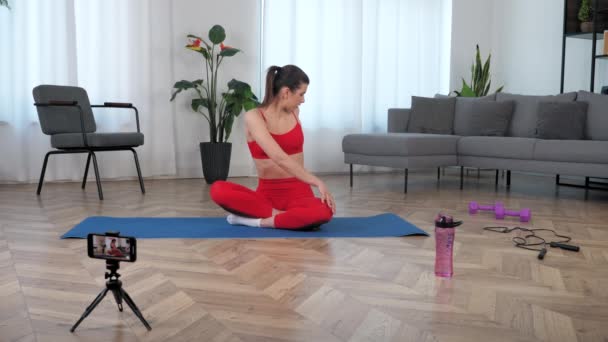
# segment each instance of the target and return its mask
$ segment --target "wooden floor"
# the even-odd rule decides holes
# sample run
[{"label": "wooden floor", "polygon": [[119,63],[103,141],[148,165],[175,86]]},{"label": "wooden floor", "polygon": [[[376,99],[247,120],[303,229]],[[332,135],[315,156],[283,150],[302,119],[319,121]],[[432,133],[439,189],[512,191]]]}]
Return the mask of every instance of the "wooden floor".
[{"label": "wooden floor", "polygon": [[[139,240],[138,262],[121,264],[124,285],[154,329],[149,333],[127,307],[121,314],[109,295],[72,335],[69,329],[104,286],[105,262],[87,257],[85,240],[59,240],[60,235],[88,216],[221,216],[225,213],[208,199],[208,186],[201,180],[146,180],[147,195],[140,195],[137,181],[103,182],[105,201],[98,200],[94,181],[82,192],[78,183],[45,183],[41,197],[35,196],[35,185],[0,185],[0,341],[434,341],[608,341],[608,192],[554,186],[554,178],[514,174],[510,191],[502,184],[495,188],[493,172],[472,173],[465,179],[465,190],[460,192],[457,171],[449,168],[438,184],[435,172],[410,172],[409,193],[403,194],[403,174],[356,175],[354,188],[348,187],[348,176],[324,176],[337,199],[338,216],[365,216],[392,211],[432,234],[434,216],[442,210],[466,221],[457,231],[455,250],[455,276],[447,280],[434,277],[434,237],[355,239],[196,240],[192,239]],[[484,225],[518,225],[518,220],[495,221],[489,213],[469,217],[466,204],[472,200],[487,204],[500,199],[510,208],[531,207],[534,220],[526,227],[549,228],[573,237],[573,243],[582,247],[579,253],[550,249],[544,260],[537,259],[537,253],[515,248],[508,235],[482,231]],[[230,179],[253,188],[256,182],[254,178]]]}]

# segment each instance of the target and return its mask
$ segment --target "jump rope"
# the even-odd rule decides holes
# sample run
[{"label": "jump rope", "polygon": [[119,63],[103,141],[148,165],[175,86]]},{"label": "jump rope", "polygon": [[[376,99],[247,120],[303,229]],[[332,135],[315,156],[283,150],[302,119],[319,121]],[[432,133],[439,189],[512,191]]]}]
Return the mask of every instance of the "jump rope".
[{"label": "jump rope", "polygon": [[[543,260],[547,252],[547,244],[551,247],[577,252],[580,250],[579,246],[568,244],[572,238],[568,236],[557,234],[554,230],[538,228],[539,229],[532,229],[520,227],[515,227],[511,228],[503,226],[489,226],[482,228],[485,230],[506,234],[515,231],[520,231],[528,233],[523,236],[514,236],[512,239],[516,247],[540,252],[539,253],[537,258]],[[563,240],[557,241],[550,241],[549,243],[543,238],[535,234],[541,231],[545,231],[552,232],[555,237]]]}]

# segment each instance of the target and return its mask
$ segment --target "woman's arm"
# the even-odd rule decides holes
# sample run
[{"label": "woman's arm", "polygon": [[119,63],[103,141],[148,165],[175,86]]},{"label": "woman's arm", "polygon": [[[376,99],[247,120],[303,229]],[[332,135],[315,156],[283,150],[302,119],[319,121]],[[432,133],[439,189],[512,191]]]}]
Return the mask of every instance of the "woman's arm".
[{"label": "woman's arm", "polygon": [[[257,143],[264,151],[275,163],[298,179],[306,183],[317,187],[320,193],[322,202],[327,204],[335,214],[336,207],[334,200],[323,181],[308,171],[302,166],[287,155],[271,136],[263,120],[258,113],[256,109],[246,112],[245,117],[246,126],[250,134]],[[299,121],[299,110],[296,110],[296,115]]]},{"label": "woman's arm", "polygon": [[273,161],[283,169],[302,181],[317,187],[323,182],[320,179],[309,172],[298,163],[289,157],[281,148],[271,136],[263,120],[258,113],[256,108],[245,113],[245,120],[246,126],[250,134],[257,143],[269,157]]}]

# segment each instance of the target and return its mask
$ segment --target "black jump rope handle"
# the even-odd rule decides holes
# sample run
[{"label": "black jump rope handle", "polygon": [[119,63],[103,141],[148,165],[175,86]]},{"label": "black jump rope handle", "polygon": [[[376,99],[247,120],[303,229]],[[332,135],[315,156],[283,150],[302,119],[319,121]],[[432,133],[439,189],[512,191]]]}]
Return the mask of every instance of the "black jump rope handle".
[{"label": "black jump rope handle", "polygon": [[562,249],[578,252],[580,250],[579,246],[571,245],[563,243],[555,242],[550,242],[550,246],[553,247],[558,247]]},{"label": "black jump rope handle", "polygon": [[547,249],[546,248],[542,248],[540,251],[539,256],[538,254],[538,259],[544,259],[545,254],[547,253]]}]

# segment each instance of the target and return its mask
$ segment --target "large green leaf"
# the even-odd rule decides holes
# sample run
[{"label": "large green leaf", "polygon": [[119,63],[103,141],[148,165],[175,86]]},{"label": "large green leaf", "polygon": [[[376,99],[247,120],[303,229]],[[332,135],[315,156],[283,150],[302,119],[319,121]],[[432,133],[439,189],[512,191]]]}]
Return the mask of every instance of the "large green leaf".
[{"label": "large green leaf", "polygon": [[223,57],[229,57],[233,56],[237,53],[241,51],[240,50],[235,48],[225,48],[225,49],[221,51],[219,55]]},{"label": "large green leaf", "polygon": [[225,40],[226,36],[225,31],[223,27],[219,25],[215,25],[210,29],[209,34],[209,40],[214,44],[219,44],[223,42]]},{"label": "large green leaf", "polygon": [[257,97],[256,99],[254,95],[255,100],[246,100],[243,104],[245,110],[248,111],[257,107],[259,104],[257,101]]},{"label": "large green leaf", "polygon": [[173,87],[175,90],[172,94],[170,101],[174,100],[177,94],[184,90],[195,88],[198,84],[197,82],[200,81],[202,82],[202,80],[198,80],[193,82],[184,80],[183,80],[176,82]]},{"label": "large green leaf", "polygon": [[224,123],[224,129],[225,133],[224,138],[224,142],[227,141],[231,133],[234,120],[235,117],[233,115],[229,115],[226,119]]},{"label": "large green leaf", "polygon": [[185,80],[181,80],[181,81],[176,82],[173,87],[176,88],[184,90],[188,89],[196,87],[195,86],[195,84],[193,82]]},{"label": "large green leaf", "polygon": [[179,93],[184,89],[179,89],[175,90],[172,94],[172,95],[170,99],[170,101],[173,101],[178,93]]},{"label": "large green leaf", "polygon": [[209,102],[210,101],[206,98],[194,98],[191,103],[191,107],[193,110],[194,111],[198,111],[199,107],[204,107],[208,109],[210,105]]},{"label": "large green leaf", "polygon": [[226,105],[226,110],[229,114],[231,116],[238,116],[240,113],[242,109],[242,105],[240,101],[233,101],[233,102]]},{"label": "large green leaf", "polygon": [[228,82],[228,88],[231,90],[233,90],[238,93],[238,92],[242,92],[248,89],[250,89],[250,87],[247,83],[237,80],[233,78],[232,80]]},{"label": "large green leaf", "polygon": [[466,84],[466,83],[463,78],[462,83],[462,89],[460,93],[460,96],[465,97],[477,97],[477,95],[470,86]]}]

